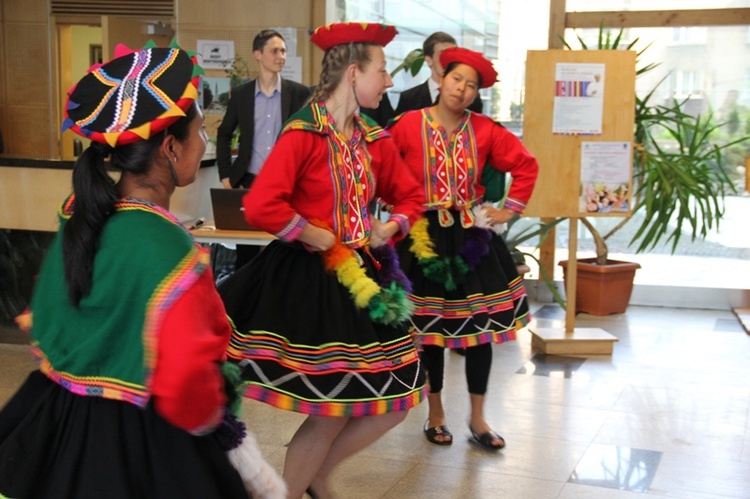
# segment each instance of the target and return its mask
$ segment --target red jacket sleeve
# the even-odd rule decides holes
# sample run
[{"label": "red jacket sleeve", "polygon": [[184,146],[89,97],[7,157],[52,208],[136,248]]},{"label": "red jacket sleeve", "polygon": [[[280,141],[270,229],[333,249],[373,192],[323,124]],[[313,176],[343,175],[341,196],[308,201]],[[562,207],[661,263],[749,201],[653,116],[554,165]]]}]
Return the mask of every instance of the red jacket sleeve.
[{"label": "red jacket sleeve", "polygon": [[292,204],[298,170],[308,161],[312,148],[313,133],[299,131],[287,131],[282,134],[272,150],[248,193],[243,200],[245,211],[245,217],[251,225],[284,239],[294,239],[294,237],[285,237],[289,231],[293,231],[295,224],[306,224]]},{"label": "red jacket sleeve", "polygon": [[510,173],[512,180],[505,206],[521,213],[532,194],[538,173],[538,164],[534,156],[528,152],[517,137],[511,132],[496,123],[492,122],[491,144],[488,159],[490,165],[500,171]]},{"label": "red jacket sleeve", "polygon": [[226,397],[223,390],[223,378],[220,371],[220,363],[224,358],[231,331],[224,307],[215,289],[212,272],[208,268],[194,285],[182,295],[166,314],[159,333],[157,361],[153,379],[152,391],[157,412],[169,422],[194,434],[206,433],[220,423],[226,403]]}]

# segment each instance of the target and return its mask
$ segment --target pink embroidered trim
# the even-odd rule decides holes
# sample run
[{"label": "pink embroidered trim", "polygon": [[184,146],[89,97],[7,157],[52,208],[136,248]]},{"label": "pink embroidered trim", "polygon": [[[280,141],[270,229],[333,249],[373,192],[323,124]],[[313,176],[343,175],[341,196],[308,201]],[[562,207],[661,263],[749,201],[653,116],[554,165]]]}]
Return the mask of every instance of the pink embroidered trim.
[{"label": "pink embroidered trim", "polygon": [[274,235],[280,239],[287,242],[293,241],[297,239],[302,231],[308,223],[301,215],[295,214],[288,224],[279,232]]}]

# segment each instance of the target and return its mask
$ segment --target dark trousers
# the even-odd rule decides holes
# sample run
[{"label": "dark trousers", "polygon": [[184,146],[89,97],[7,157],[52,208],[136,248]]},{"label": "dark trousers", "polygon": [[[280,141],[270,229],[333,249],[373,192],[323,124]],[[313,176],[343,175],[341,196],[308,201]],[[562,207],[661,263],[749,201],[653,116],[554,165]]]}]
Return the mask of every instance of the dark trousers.
[{"label": "dark trousers", "polygon": [[[487,390],[488,381],[492,360],[492,343],[487,343],[466,348],[465,365],[465,372],[469,393],[473,394],[484,395]],[[442,392],[444,372],[444,347],[427,345],[423,347],[422,361],[427,373],[430,393]]]}]

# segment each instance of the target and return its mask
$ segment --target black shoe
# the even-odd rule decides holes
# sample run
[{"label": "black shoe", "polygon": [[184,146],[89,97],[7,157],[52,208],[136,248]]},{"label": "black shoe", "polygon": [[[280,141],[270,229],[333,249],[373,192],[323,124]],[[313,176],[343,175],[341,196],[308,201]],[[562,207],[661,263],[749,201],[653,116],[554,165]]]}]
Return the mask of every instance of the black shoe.
[{"label": "black shoe", "polygon": [[[480,435],[470,427],[469,428],[472,435],[469,439],[470,442],[488,451],[497,451],[505,447],[506,444],[504,438],[493,431],[489,431]],[[493,445],[493,441],[499,439],[502,443],[498,445]]]},{"label": "black shoe", "polygon": [[[433,427],[428,427],[430,419],[427,419],[423,429],[426,439],[431,443],[444,446],[451,445],[453,442],[453,435],[445,425]],[[438,440],[436,437],[439,436],[446,437],[450,440]]]}]

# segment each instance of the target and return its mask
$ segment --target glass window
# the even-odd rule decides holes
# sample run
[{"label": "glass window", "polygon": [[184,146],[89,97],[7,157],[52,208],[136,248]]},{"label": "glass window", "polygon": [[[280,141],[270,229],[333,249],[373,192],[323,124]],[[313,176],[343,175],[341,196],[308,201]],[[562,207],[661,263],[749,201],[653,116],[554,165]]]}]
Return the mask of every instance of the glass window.
[{"label": "glass window", "polygon": [[669,81],[670,91],[675,98],[682,99],[701,95],[703,93],[702,72],[688,69],[676,69]]},{"label": "glass window", "polygon": [[[329,2],[329,22],[344,20],[352,21],[365,19],[381,21],[397,26],[399,34],[386,50],[389,69],[393,69],[401,63],[406,55],[414,49],[421,48],[425,38],[437,31],[443,31],[453,36],[459,45],[482,53],[491,60],[496,61],[498,57],[498,41],[500,0],[469,0],[459,3],[448,0],[402,0],[336,0],[333,5]],[[424,64],[421,70],[415,77],[407,72],[401,72],[394,77],[394,86],[389,92],[391,102],[394,108],[402,91],[424,82],[430,75],[429,67]],[[484,89],[481,93],[487,112],[491,108],[492,92]]]},{"label": "glass window", "polygon": [[707,36],[707,27],[693,27],[681,26],[672,28],[673,36],[673,42],[684,44],[705,44]]},{"label": "glass window", "polygon": [[[489,0],[474,0],[458,3],[446,0],[382,0],[378,2],[359,0],[328,0],[338,6],[339,19],[376,19],[395,24],[401,33],[386,49],[390,68],[395,68],[409,51],[419,47],[430,33],[440,30],[452,34],[460,45],[481,51],[494,60],[501,80],[484,95],[485,111],[522,137],[526,54],[528,50],[544,50],[548,47],[549,0],[528,0],[524,2]],[[637,67],[656,66],[636,79],[636,93],[641,99],[651,93],[650,103],[670,105],[677,99],[685,101],[683,109],[696,116],[712,114],[716,123],[728,123],[719,133],[724,141],[732,141],[750,134],[750,27],[742,25],[714,27],[625,28],[620,39],[620,48],[635,41],[635,50],[642,50]],[[718,285],[716,280],[701,283],[720,260],[750,264],[750,243],[743,214],[748,208],[748,197],[732,196],[726,200],[726,216],[718,231],[714,230],[705,241],[691,242],[691,233],[683,234],[675,256],[685,259],[685,270],[671,276],[647,266],[636,275],[637,282],[652,284],[675,284],[662,280],[674,278],[678,284],[687,276],[695,280],[690,285]],[[610,0],[567,0],[568,11],[612,11],[741,8],[750,7],[750,0]],[[740,193],[744,192],[744,161],[750,154],[750,140],[724,153],[732,179]],[[632,256],[636,248],[629,243],[638,226],[638,220],[632,220],[608,242],[611,258]],[[400,92],[424,81],[430,74],[426,67],[415,77],[402,72],[394,78],[391,100],[395,108]],[[569,29],[564,33],[566,42],[575,49],[580,48],[579,36],[589,48],[597,48],[599,29]],[[579,227],[579,248],[583,256],[590,256],[595,246],[587,230]],[[557,247],[563,255],[567,249],[567,222],[557,228]],[[591,221],[604,233],[619,222],[619,218],[596,218]],[[663,244],[649,252],[670,259],[670,244]],[[380,5],[380,17],[366,15],[365,4],[370,11]],[[700,265],[688,260],[690,256],[700,258]],[[612,29],[610,40],[614,39],[620,30]],[[521,218],[521,223],[529,224],[535,221]],[[692,269],[701,267],[700,275]]]},{"label": "glass window", "polygon": [[743,8],[750,7],[750,0],[609,0],[605,2],[598,0],[567,0],[566,5],[567,11],[574,12],[606,11],[610,12],[623,11],[671,10],[707,9],[728,8]]},{"label": "glass window", "polygon": [[[636,78],[636,93],[642,97],[654,90],[653,100],[667,103],[673,98],[683,98],[689,95],[699,96],[706,101],[701,107],[702,112],[719,110],[729,94],[737,93],[741,99],[738,103],[747,105],[746,74],[750,67],[750,46],[746,41],[747,26],[725,26],[719,27],[688,28],[678,31],[687,37],[694,36],[702,38],[704,42],[699,44],[675,43],[676,28],[630,28],[624,30],[620,47],[624,47],[635,40],[634,50],[644,50],[639,58],[637,68],[643,68],[652,63],[657,66]],[[579,37],[591,48],[596,48],[599,29],[570,30],[566,31],[566,41],[574,49],[580,48]],[[612,39],[619,30],[611,30]]]}]

